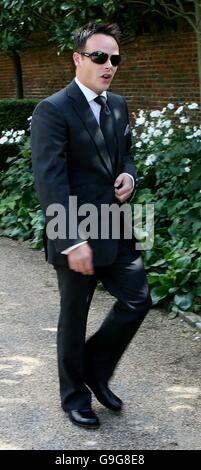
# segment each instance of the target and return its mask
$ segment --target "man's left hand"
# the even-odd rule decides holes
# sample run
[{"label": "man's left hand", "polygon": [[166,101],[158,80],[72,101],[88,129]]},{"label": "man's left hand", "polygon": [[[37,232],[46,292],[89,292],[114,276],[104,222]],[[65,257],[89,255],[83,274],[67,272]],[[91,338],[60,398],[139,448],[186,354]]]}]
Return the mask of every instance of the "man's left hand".
[{"label": "man's left hand", "polygon": [[130,176],[126,175],[128,174],[121,173],[117,178],[114,184],[115,190],[115,195],[117,199],[121,202],[123,202],[127,200],[131,195],[133,191],[133,182]]}]

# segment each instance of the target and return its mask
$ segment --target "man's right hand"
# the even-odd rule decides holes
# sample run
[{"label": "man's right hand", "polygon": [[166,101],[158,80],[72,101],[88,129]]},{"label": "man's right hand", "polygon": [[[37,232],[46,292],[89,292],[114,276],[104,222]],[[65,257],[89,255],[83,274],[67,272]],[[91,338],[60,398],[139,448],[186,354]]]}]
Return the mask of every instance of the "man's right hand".
[{"label": "man's right hand", "polygon": [[68,257],[68,261],[70,269],[75,270],[73,271],[79,272],[85,275],[93,275],[94,273],[93,260],[93,253],[88,243],[84,243],[86,244],[81,245],[77,248],[75,248],[71,251],[69,252]]}]

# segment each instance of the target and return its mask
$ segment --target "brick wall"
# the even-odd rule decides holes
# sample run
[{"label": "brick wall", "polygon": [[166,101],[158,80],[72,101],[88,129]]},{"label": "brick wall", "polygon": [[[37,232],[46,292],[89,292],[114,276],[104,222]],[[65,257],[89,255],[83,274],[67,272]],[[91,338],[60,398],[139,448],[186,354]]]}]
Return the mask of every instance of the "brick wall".
[{"label": "brick wall", "polygon": [[[127,99],[130,111],[134,111],[139,107],[148,107],[155,108],[163,105],[169,101],[185,100],[190,101],[199,101],[198,65],[196,39],[194,33],[189,32],[177,33],[170,31],[156,36],[146,34],[127,44],[123,44],[121,50],[123,61],[112,84],[111,90],[124,95]],[[43,47],[29,49],[22,54],[22,62],[24,77],[24,88],[25,98],[37,98],[41,99],[66,85],[74,77],[74,68],[70,53],[58,56],[56,50],[47,43]],[[10,59],[0,56],[0,98],[15,98],[15,81],[13,65]]]}]

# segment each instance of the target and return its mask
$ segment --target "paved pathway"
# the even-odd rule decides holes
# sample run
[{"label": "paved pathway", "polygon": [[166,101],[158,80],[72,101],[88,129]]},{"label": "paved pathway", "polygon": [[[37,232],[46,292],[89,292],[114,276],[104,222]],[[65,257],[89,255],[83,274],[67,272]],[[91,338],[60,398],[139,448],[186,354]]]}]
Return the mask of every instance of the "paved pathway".
[{"label": "paved pathway", "polygon": [[[85,430],[72,425],[60,408],[58,388],[55,339],[59,300],[54,270],[45,263],[43,253],[32,250],[24,243],[6,239],[0,239],[0,324],[1,330],[0,355],[0,449],[80,449],[117,450],[162,449],[201,449],[201,376],[200,372],[201,344],[201,334],[179,319],[169,320],[166,315],[154,310],[148,315],[138,334],[129,347],[120,363],[112,382],[112,388],[125,402],[123,413],[117,416],[107,410],[94,399],[93,407],[99,416],[102,424],[98,430]],[[97,328],[113,299],[109,295],[101,291],[97,291],[91,309],[89,319],[89,334]]]}]

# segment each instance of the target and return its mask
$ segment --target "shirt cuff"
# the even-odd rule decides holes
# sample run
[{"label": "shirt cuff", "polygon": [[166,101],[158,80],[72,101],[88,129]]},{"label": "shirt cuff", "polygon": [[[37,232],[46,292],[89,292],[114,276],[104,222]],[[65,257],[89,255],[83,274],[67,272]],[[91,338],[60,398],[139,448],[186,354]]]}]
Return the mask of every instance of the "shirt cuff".
[{"label": "shirt cuff", "polygon": [[72,251],[78,247],[82,245],[87,243],[87,241],[82,241],[84,242],[81,242],[68,248],[68,249],[62,251],[61,254],[67,255]]},{"label": "shirt cuff", "polygon": [[132,190],[134,189],[135,183],[133,176],[131,174],[127,173],[123,172],[125,173],[121,173],[127,175],[131,178],[132,182],[133,185]]}]

